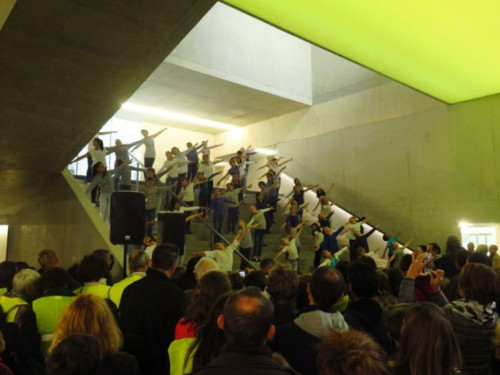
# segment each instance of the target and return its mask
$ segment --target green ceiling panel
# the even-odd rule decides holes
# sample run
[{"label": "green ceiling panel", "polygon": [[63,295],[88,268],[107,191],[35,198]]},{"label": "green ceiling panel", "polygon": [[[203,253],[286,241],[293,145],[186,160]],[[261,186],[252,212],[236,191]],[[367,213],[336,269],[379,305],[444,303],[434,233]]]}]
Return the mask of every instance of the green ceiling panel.
[{"label": "green ceiling panel", "polygon": [[291,33],[382,74],[448,103],[455,103],[494,94],[500,93],[500,0],[410,0],[227,0],[226,3]]}]

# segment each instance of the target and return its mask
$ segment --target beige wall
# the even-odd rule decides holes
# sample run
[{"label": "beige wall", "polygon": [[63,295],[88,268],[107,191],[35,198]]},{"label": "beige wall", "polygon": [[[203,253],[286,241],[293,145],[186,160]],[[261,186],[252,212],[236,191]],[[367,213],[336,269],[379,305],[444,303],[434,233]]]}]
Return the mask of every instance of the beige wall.
[{"label": "beige wall", "polygon": [[[68,267],[72,264],[80,261],[83,256],[99,248],[111,250],[117,259],[117,263],[121,263],[122,254],[120,246],[113,246],[109,241],[109,232],[93,206],[83,192],[83,187],[79,186],[67,170],[61,174],[52,176],[52,182],[47,190],[41,192],[40,197],[37,204],[9,217],[9,227],[7,259],[14,261],[25,261],[38,268],[37,260],[39,251],[45,248],[54,249],[60,257],[64,266]],[[119,272],[119,267],[115,267],[114,274]]]},{"label": "beige wall", "polygon": [[[369,214],[375,216],[373,223],[380,223],[384,230],[392,232],[404,231],[403,241],[414,237],[417,243],[436,241],[443,244],[447,234],[459,234],[458,222],[464,220],[472,222],[499,222],[500,138],[500,95],[449,106],[396,83],[389,83],[363,92],[341,98],[300,111],[246,127],[238,135],[240,144],[250,143],[258,147],[276,144],[280,155],[295,157],[286,173],[300,177],[307,183],[318,182],[325,187],[331,180],[337,183],[331,198],[345,208],[360,215]],[[234,133],[217,136],[216,143],[236,138]]]}]

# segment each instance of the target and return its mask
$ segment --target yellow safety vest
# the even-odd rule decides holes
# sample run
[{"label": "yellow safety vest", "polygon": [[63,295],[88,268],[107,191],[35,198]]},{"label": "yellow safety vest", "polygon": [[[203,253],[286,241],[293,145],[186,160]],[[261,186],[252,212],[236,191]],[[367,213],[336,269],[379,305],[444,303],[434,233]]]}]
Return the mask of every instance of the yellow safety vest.
[{"label": "yellow safety vest", "polygon": [[38,331],[42,339],[41,348],[43,354],[45,354],[51,342],[60,317],[68,305],[74,300],[75,296],[59,296],[48,296],[39,298],[33,301],[32,306],[36,316]]},{"label": "yellow safety vest", "polygon": [[90,294],[104,299],[108,298],[108,294],[110,287],[106,285],[102,284],[97,284],[95,285],[87,285],[76,289],[72,292],[76,295],[83,294]]},{"label": "yellow safety vest", "polygon": [[7,322],[11,323],[15,322],[15,320],[19,307],[24,305],[28,305],[28,303],[18,297],[9,297],[4,295],[0,297],[0,305],[6,315]]},{"label": "yellow safety vest", "polygon": [[8,291],[7,288],[0,288],[0,296],[3,296]]},{"label": "yellow safety vest", "polygon": [[187,353],[189,348],[195,340],[195,338],[185,338],[181,339],[175,340],[169,345],[168,352],[170,360],[170,375],[181,375],[188,374],[192,372],[193,362],[194,353],[196,352],[197,348],[191,352],[189,358],[186,358]]},{"label": "yellow safety vest", "polygon": [[112,300],[118,308],[120,305],[120,303],[123,292],[126,287],[135,282],[143,278],[143,276],[136,275],[132,275],[114,284],[109,290],[108,298]]}]

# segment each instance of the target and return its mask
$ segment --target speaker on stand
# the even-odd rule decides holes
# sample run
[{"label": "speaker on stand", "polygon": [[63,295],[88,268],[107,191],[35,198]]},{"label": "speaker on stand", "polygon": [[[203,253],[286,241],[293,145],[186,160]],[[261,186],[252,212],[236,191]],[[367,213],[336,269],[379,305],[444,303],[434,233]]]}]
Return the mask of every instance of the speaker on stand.
[{"label": "speaker on stand", "polygon": [[185,214],[182,212],[160,211],[158,214],[157,237],[157,244],[168,243],[173,243],[178,246],[180,251],[180,255],[184,255],[185,237]]},{"label": "speaker on stand", "polygon": [[110,240],[114,245],[119,244],[124,245],[123,272],[123,277],[126,278],[127,268],[127,252],[129,244],[142,244],[145,233],[145,197],[142,193],[125,191],[123,192],[114,192],[111,196],[110,219]]}]

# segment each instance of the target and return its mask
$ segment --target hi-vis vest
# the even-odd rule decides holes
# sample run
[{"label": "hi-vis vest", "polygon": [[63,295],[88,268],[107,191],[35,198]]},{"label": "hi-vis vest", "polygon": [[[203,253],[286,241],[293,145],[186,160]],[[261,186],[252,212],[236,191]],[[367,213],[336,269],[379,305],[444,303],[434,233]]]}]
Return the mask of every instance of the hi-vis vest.
[{"label": "hi-vis vest", "polygon": [[36,316],[38,331],[42,339],[41,349],[44,355],[50,345],[59,319],[66,307],[74,300],[75,296],[55,296],[48,296],[39,298],[33,301],[32,306]]},{"label": "hi-vis vest", "polygon": [[96,284],[94,285],[87,285],[76,289],[72,292],[76,295],[83,294],[90,294],[104,299],[108,298],[109,286],[102,284]]},{"label": "hi-vis vest", "polygon": [[4,295],[0,297],[0,305],[6,315],[7,322],[14,323],[19,307],[26,305],[30,305],[20,298],[16,297],[8,297]]},{"label": "hi-vis vest", "polygon": [[120,305],[120,303],[123,292],[126,287],[135,282],[143,278],[143,276],[136,275],[132,275],[114,284],[109,290],[108,298],[112,300],[118,308]]}]

